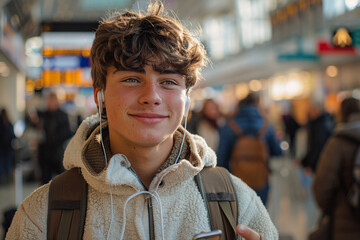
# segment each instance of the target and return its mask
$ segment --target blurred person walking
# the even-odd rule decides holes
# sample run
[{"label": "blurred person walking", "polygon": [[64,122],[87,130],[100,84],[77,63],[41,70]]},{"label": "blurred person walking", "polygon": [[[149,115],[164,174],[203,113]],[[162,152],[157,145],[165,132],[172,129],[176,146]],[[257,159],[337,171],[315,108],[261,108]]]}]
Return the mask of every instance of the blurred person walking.
[{"label": "blurred person walking", "polygon": [[294,115],[294,110],[292,106],[288,114],[286,114],[282,116],[282,118],[284,125],[285,129],[285,133],[289,143],[290,156],[293,160],[295,158],[296,144],[296,135],[299,128],[301,128],[301,126],[297,121]]},{"label": "blurred person walking", "polygon": [[219,142],[219,129],[221,125],[221,115],[217,103],[212,99],[206,99],[203,104],[202,110],[195,116],[193,115],[190,120],[189,125],[194,125],[193,129],[188,131],[197,134],[203,137],[210,148],[211,147],[215,152],[217,150]]},{"label": "blurred person walking", "polygon": [[2,109],[0,113],[0,169],[0,179],[1,183],[5,182],[6,183],[10,182],[11,178],[11,175],[14,163],[14,151],[12,146],[12,142],[15,138],[13,125],[12,124],[9,119],[6,109]]},{"label": "blurred person walking", "polygon": [[307,151],[305,155],[301,160],[301,164],[304,169],[305,175],[311,176],[316,170],[318,160],[323,149],[329,137],[331,136],[334,125],[333,117],[327,112],[323,108],[319,103],[312,102],[310,105],[308,115],[308,122],[305,126],[307,130]]},{"label": "blurred person walking", "polygon": [[52,178],[54,174],[59,174],[64,171],[62,164],[62,160],[65,148],[65,143],[72,135],[69,122],[68,117],[66,113],[60,109],[58,99],[56,93],[52,92],[47,96],[47,107],[46,111],[40,114],[40,123],[42,130],[42,137],[39,143],[38,153],[39,165],[41,173],[41,184],[45,184],[49,182]]},{"label": "blurred person walking", "polygon": [[[327,227],[332,240],[347,240],[360,239],[360,220],[356,218],[354,209],[350,205],[347,196],[351,185],[355,180],[353,174],[354,159],[360,142],[360,101],[351,97],[343,100],[341,104],[340,114],[341,122],[335,129],[334,133],[330,138],[321,154],[318,166],[316,172],[313,187],[315,198],[324,215],[328,215],[329,219]],[[325,237],[320,239],[326,239]]]},{"label": "blurred person walking", "polygon": [[32,106],[27,106],[25,113],[25,129],[22,135],[19,140],[21,141],[23,146],[22,154],[22,159],[27,163],[31,170],[24,177],[25,181],[29,182],[34,181],[40,181],[40,173],[41,175],[38,159],[38,146],[42,136],[42,131],[40,123],[39,114],[37,109]]},{"label": "blurred person walking", "polygon": [[[259,104],[260,100],[258,95],[254,93],[249,93],[247,97],[240,101],[238,110],[232,119],[241,130],[243,135],[248,136],[257,136],[260,132],[264,132],[262,138],[265,142],[267,153],[267,159],[269,159],[274,156],[278,156],[282,154],[282,151],[279,143],[276,137],[273,126],[269,125],[261,114],[259,108]],[[217,153],[218,157],[218,165],[226,168],[230,170],[230,163],[233,150],[238,137],[231,126],[230,127],[229,120],[220,130],[220,139]],[[270,187],[267,179],[265,186],[260,188],[254,189],[261,199],[265,206],[267,204],[268,194]],[[269,168],[267,160],[267,169]]]},{"label": "blurred person walking", "polygon": [[296,145],[304,150],[298,148],[297,151],[304,151],[302,157],[298,152],[294,155],[301,157],[296,160],[296,164],[300,165],[300,181],[305,193],[304,197],[306,210],[307,222],[307,230],[310,231],[316,223],[319,214],[319,210],[317,207],[313,196],[312,187],[314,175],[316,171],[318,161],[321,153],[328,139],[331,135],[334,127],[333,117],[329,113],[325,111],[321,104],[316,102],[311,102],[309,106],[308,115],[308,122],[301,128],[297,131],[297,135],[302,134],[305,136],[305,145],[302,140]]}]

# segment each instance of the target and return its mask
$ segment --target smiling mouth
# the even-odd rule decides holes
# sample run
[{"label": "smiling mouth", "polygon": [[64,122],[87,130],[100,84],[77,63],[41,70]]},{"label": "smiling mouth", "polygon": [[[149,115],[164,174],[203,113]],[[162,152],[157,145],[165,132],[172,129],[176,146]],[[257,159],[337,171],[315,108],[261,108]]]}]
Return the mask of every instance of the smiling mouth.
[{"label": "smiling mouth", "polygon": [[128,115],[134,118],[142,123],[147,124],[155,124],[160,123],[169,117],[166,115],[157,114],[151,113],[137,113],[135,114],[130,114]]}]

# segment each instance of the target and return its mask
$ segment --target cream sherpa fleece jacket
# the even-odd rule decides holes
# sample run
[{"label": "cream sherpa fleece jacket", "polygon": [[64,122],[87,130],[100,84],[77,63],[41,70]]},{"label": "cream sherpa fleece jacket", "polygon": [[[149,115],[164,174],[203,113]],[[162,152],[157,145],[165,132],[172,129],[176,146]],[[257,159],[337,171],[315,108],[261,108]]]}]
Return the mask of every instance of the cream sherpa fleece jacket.
[{"label": "cream sherpa fleece jacket", "polygon": [[[187,133],[186,141],[190,154],[188,159],[182,159],[176,164],[171,165],[159,173],[153,180],[148,190],[158,196],[160,201],[148,194],[132,195],[145,189],[134,173],[129,170],[130,164],[126,157],[120,154],[112,156],[107,166],[100,172],[96,172],[87,161],[84,153],[90,141],[97,137],[99,130],[98,116],[94,115],[84,120],[77,132],[70,142],[65,152],[64,159],[64,165],[66,169],[80,167],[83,175],[89,185],[88,192],[88,201],[84,235],[84,239],[107,239],[107,234],[109,239],[119,239],[123,228],[124,205],[131,195],[133,198],[128,201],[126,208],[124,239],[149,239],[149,223],[147,202],[151,198],[153,209],[154,230],[156,239],[161,239],[163,233],[165,239],[191,239],[194,234],[210,230],[209,221],[205,205],[194,180],[194,176],[205,166],[216,166],[216,156],[201,137]],[[47,216],[49,183],[36,190],[19,206],[7,235],[6,240],[23,239],[47,239]],[[261,234],[263,240],[278,239],[278,234],[265,208],[253,190],[238,178],[231,175],[234,184],[238,201],[238,222],[251,228]],[[110,187],[112,191],[113,207],[113,220],[111,221]],[[184,130],[181,126],[177,131],[183,134]]]}]

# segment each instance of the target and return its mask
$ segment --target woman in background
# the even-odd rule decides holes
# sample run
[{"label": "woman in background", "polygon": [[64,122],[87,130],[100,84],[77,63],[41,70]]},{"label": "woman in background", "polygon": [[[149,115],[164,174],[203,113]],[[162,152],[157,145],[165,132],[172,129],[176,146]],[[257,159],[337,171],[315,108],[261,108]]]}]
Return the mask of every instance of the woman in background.
[{"label": "woman in background", "polygon": [[219,128],[221,121],[221,116],[217,103],[212,99],[208,99],[204,101],[204,103],[203,107],[200,113],[200,118],[196,130],[198,135],[202,136],[206,141],[206,142],[210,148],[211,147],[214,151],[216,151],[219,143]]}]

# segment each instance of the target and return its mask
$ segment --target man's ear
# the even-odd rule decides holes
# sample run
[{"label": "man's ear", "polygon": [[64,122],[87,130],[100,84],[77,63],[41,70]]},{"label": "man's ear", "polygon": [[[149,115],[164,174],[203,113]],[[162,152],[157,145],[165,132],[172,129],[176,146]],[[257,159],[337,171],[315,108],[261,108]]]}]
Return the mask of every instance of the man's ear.
[{"label": "man's ear", "polygon": [[94,100],[96,104],[99,108],[104,108],[105,106],[105,102],[104,93],[103,89],[99,88],[97,88],[93,87],[94,99]]},{"label": "man's ear", "polygon": [[97,97],[97,91],[99,91],[99,89],[94,87],[93,85],[93,89],[94,101],[95,103],[98,107],[98,103],[96,95]]}]

